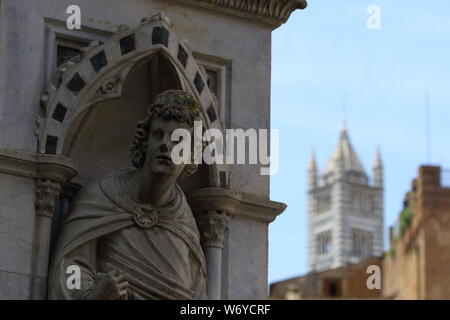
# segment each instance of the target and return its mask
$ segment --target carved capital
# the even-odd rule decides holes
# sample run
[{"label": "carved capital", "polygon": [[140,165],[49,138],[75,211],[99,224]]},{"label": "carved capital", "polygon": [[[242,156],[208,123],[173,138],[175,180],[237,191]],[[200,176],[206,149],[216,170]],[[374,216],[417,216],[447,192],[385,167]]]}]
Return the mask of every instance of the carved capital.
[{"label": "carved capital", "polygon": [[35,205],[36,215],[39,216],[53,218],[55,210],[55,203],[60,193],[61,188],[59,183],[54,182],[48,179],[37,179],[35,193]]},{"label": "carved capital", "polygon": [[221,211],[208,211],[203,214],[197,218],[197,222],[201,236],[201,243],[204,248],[211,247],[223,248],[225,239],[225,231],[227,227],[229,218],[225,212]]}]

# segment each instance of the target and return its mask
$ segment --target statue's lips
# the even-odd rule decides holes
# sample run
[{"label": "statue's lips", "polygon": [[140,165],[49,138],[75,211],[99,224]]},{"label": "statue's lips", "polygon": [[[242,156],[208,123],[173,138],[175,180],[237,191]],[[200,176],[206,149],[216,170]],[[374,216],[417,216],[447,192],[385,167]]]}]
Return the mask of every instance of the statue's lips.
[{"label": "statue's lips", "polygon": [[172,159],[169,156],[165,155],[159,155],[154,158],[164,163],[165,164],[170,164],[172,163]]}]

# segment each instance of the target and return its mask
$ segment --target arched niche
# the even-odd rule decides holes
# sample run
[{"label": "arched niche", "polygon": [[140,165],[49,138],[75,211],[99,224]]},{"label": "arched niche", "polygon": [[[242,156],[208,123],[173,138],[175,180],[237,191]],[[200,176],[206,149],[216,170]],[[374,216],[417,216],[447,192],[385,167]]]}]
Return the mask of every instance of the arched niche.
[{"label": "arched niche", "polygon": [[[197,64],[192,53],[185,43],[179,41],[174,28],[165,15],[158,14],[150,18],[144,19],[134,31],[122,26],[108,41],[101,45],[94,43],[86,49],[78,62],[68,62],[59,69],[58,74],[43,100],[45,112],[39,119],[38,145],[40,153],[61,155],[76,160],[79,164],[78,176],[72,182],[82,186],[86,181],[111,171],[130,166],[129,149],[137,122],[141,119],[153,98],[162,91],[169,89],[182,89],[195,97],[201,106],[204,129],[213,128],[223,130],[216,99],[207,86],[207,78],[203,71]],[[185,190],[201,187],[225,187],[228,183],[228,174],[226,166],[222,165],[201,166],[197,173],[181,183]]]},{"label": "arched niche", "polygon": [[129,154],[130,146],[137,122],[144,118],[151,101],[161,92],[171,89],[182,89],[181,83],[177,73],[173,66],[167,58],[159,53],[155,53],[134,67],[128,74],[124,82],[120,99],[108,99],[96,103],[79,114],[67,132],[64,146],[62,153],[78,161],[80,174],[72,182],[82,185],[88,180],[98,177],[115,170],[131,166]]}]

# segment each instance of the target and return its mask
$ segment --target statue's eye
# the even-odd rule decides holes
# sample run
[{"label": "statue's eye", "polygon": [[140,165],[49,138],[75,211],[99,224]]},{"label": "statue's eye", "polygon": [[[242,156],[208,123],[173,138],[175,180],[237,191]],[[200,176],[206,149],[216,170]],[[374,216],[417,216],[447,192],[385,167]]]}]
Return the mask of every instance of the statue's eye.
[{"label": "statue's eye", "polygon": [[152,133],[154,137],[161,138],[165,135],[164,134],[163,130],[159,129],[157,129],[152,132],[154,133]]}]

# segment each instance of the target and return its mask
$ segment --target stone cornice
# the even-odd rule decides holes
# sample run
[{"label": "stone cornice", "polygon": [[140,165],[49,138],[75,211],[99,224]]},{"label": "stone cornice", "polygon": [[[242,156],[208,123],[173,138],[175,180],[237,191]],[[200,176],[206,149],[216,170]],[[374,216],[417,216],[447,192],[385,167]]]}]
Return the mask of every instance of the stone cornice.
[{"label": "stone cornice", "polygon": [[220,212],[222,211],[232,216],[239,217],[243,217],[268,223],[272,222],[280,214],[286,209],[286,205],[283,203],[272,201],[268,199],[227,189],[219,188],[201,188],[190,191],[186,195],[189,203],[194,211],[200,212],[214,210]]},{"label": "stone cornice", "polygon": [[14,150],[2,147],[0,147],[0,172],[19,176],[40,179],[49,179],[56,182],[65,183],[77,175],[77,166],[74,160],[62,156],[34,153],[18,150]]},{"label": "stone cornice", "polygon": [[255,196],[247,193],[242,193],[242,200],[235,213],[238,216],[246,217],[254,220],[258,220],[269,223],[275,220],[276,217],[282,213],[283,213],[287,206],[286,204],[280,202],[272,201],[268,199]]},{"label": "stone cornice", "polygon": [[305,9],[307,5],[307,0],[175,0],[190,5],[191,5],[225,13],[261,22],[272,26],[276,28],[287,21],[291,13],[297,9]]}]

